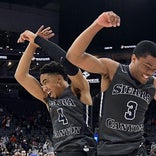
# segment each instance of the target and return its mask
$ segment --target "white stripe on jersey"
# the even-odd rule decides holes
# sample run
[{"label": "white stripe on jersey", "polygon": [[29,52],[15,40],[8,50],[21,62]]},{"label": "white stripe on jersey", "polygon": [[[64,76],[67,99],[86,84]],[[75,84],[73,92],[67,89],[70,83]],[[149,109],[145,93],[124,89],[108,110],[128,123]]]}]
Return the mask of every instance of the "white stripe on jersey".
[{"label": "white stripe on jersey", "polygon": [[87,128],[89,125],[89,107],[90,106],[86,105],[86,122]]},{"label": "white stripe on jersey", "polygon": [[102,117],[102,109],[103,97],[103,91],[101,94],[100,107],[99,117]]}]

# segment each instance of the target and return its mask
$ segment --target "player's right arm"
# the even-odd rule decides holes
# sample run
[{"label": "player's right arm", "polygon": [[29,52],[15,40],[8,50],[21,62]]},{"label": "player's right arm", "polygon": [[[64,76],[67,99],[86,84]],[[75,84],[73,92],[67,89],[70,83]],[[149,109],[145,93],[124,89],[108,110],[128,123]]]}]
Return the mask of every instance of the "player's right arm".
[{"label": "player's right arm", "polygon": [[46,94],[44,93],[40,84],[38,80],[29,73],[31,62],[31,61],[33,57],[37,47],[35,45],[31,44],[29,44],[26,49],[21,58],[18,64],[15,74],[15,78],[20,85],[24,87],[30,94],[41,101],[45,103]]},{"label": "player's right arm", "polygon": [[[43,91],[42,87],[37,79],[31,75],[30,74],[29,72],[32,59],[37,48],[37,45],[33,43],[29,43],[26,49],[21,57],[20,61],[19,62],[14,76],[18,83],[19,83],[33,96],[46,104],[46,100],[45,100],[47,96],[47,93],[43,92]],[[47,31],[46,27],[44,30],[42,25],[37,32],[37,34],[43,33],[51,33],[51,31],[49,32],[49,28]],[[20,41],[24,36],[23,37],[22,33],[19,39]]]},{"label": "player's right arm", "polygon": [[95,21],[78,36],[69,49],[66,56],[69,61],[75,65],[83,69],[92,73],[97,73],[103,75],[109,75],[109,76],[113,75],[112,69],[115,68],[117,68],[118,65],[119,64],[114,61],[106,58],[100,59],[96,58],[96,57],[85,52],[91,42],[96,34],[102,29],[105,27],[109,27],[108,28],[112,27],[116,27],[120,25],[120,18],[114,12],[110,11],[109,12],[105,12],[100,15]]}]

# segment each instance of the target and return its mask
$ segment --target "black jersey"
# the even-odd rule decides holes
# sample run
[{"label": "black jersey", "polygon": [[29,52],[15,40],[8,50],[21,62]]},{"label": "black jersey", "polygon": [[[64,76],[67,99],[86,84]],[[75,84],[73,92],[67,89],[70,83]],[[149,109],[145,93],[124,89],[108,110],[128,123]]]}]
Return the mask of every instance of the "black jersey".
[{"label": "black jersey", "polygon": [[53,137],[52,139],[55,151],[80,151],[82,150],[84,145],[95,147],[96,143],[93,137],[92,131],[90,129],[87,124],[88,119],[88,115],[86,109],[86,105],[81,102],[72,92],[70,87],[68,87],[58,99],[48,99],[49,109],[51,119],[53,128]]},{"label": "black jersey", "polygon": [[155,93],[155,89],[153,83],[154,80],[152,76],[146,84],[141,84],[137,81],[131,77],[129,70],[129,66],[120,64],[113,78],[112,82],[107,91],[103,93],[102,102],[102,109],[100,110],[101,114],[99,128],[99,134],[98,155],[127,154],[139,147],[140,143],[144,140],[143,136],[144,130],[144,116],[149,104],[153,98]]}]

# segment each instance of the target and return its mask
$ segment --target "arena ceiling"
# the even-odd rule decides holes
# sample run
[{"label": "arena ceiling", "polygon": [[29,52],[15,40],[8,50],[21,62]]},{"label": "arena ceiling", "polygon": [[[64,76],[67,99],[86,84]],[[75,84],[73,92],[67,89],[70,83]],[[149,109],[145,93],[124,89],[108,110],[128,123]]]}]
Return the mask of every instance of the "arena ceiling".
[{"label": "arena ceiling", "polygon": [[13,4],[17,4],[22,5],[35,7],[39,8],[43,8],[52,3],[58,3],[58,0],[1,0],[1,2],[3,2]]},{"label": "arena ceiling", "polygon": [[6,2],[12,4],[17,4],[45,9],[51,9],[53,3],[59,5],[60,11],[60,25],[59,32],[60,30],[59,39],[60,45],[66,50],[67,50],[79,33],[87,27],[101,12],[111,10],[117,13],[121,18],[121,26],[117,29],[112,29],[101,31],[94,41],[92,45],[91,44],[91,49],[103,50],[104,46],[110,46],[114,45],[118,48],[122,45],[132,45],[137,43],[141,40],[146,39],[156,41],[156,31],[155,33],[156,22],[154,19],[156,16],[156,0],[134,0],[136,1],[128,0],[125,1],[121,0],[81,0],[76,1],[70,0],[67,1],[63,0],[24,0],[26,1],[20,0],[1,0],[1,2]]}]

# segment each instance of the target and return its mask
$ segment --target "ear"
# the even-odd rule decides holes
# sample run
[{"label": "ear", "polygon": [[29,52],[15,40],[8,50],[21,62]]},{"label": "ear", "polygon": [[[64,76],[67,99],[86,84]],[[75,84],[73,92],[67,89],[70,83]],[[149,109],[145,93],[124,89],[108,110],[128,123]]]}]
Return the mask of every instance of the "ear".
[{"label": "ear", "polygon": [[57,75],[57,84],[61,84],[63,79],[63,76],[61,75]]},{"label": "ear", "polygon": [[134,63],[136,59],[136,55],[134,54],[132,54],[131,58],[131,62]]}]

